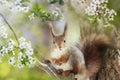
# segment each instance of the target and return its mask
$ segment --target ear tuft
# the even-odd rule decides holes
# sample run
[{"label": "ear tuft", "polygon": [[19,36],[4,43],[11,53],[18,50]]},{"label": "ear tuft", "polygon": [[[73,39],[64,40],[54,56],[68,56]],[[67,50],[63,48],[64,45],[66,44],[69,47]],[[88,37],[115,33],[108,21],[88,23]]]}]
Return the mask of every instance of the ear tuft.
[{"label": "ear tuft", "polygon": [[67,30],[67,22],[65,25],[63,36],[66,36]]},{"label": "ear tuft", "polygon": [[53,27],[52,23],[48,23],[49,25],[50,30],[52,37],[55,37],[53,30]]}]

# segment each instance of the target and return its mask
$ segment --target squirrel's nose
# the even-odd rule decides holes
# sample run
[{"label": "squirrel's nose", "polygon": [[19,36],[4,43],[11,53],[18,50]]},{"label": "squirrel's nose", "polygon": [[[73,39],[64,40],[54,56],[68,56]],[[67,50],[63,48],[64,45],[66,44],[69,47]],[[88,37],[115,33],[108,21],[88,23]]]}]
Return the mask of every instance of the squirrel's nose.
[{"label": "squirrel's nose", "polygon": [[61,46],[59,48],[61,51]]}]

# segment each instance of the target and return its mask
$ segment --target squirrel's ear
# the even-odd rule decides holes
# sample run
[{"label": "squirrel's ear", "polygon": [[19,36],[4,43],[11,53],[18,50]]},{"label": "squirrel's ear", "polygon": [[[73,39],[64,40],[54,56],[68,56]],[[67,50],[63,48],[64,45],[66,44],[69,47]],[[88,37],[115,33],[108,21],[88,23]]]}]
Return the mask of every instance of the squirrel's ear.
[{"label": "squirrel's ear", "polygon": [[67,30],[67,22],[65,25],[63,36],[66,36]]},{"label": "squirrel's ear", "polygon": [[53,27],[51,23],[49,23],[49,26],[52,37],[55,37],[53,30]]}]

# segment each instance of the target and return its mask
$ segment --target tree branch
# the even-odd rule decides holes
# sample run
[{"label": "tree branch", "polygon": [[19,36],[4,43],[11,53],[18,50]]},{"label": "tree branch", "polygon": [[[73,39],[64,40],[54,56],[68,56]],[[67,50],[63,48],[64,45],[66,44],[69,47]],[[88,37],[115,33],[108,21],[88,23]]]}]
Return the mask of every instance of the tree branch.
[{"label": "tree branch", "polygon": [[0,15],[8,26],[13,33],[14,36],[16,40],[18,45],[19,45],[19,42],[16,34],[12,27],[8,22],[5,17],[4,17],[2,13],[0,13]]}]

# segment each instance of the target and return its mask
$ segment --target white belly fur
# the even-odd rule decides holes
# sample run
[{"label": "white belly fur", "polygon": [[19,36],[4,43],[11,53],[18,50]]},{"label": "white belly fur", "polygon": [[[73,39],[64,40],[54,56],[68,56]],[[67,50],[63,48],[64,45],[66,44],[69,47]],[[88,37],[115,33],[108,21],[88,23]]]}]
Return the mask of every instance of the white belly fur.
[{"label": "white belly fur", "polygon": [[[73,69],[72,65],[72,61],[70,60],[72,60],[72,56],[70,56],[68,61],[67,62],[60,65],[53,64],[53,66],[57,69],[61,69],[65,71],[65,70],[69,70]],[[74,52],[73,54],[77,55],[76,59],[78,59],[79,63],[79,64],[83,64],[84,65],[85,64],[84,59],[83,53],[76,47],[72,47],[68,50],[70,50]],[[52,57],[50,58],[53,58],[60,59],[62,55],[66,54],[68,49],[68,48],[65,49],[61,51],[59,50],[54,49],[56,50],[53,50],[53,51],[50,56]]]}]

